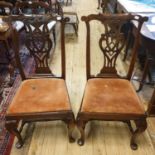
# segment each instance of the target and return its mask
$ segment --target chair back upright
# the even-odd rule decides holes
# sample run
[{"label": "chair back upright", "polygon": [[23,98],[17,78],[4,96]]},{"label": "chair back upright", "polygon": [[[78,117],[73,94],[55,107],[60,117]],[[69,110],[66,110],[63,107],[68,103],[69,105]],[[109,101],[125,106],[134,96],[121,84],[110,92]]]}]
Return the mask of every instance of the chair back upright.
[{"label": "chair back upright", "polygon": [[[26,29],[25,44],[34,60],[35,64],[35,75],[27,76],[25,74],[22,64],[19,54],[20,53],[19,44],[19,39],[18,34],[14,29],[14,36],[13,34],[14,42],[14,47],[17,64],[19,68],[22,79],[24,80],[28,78],[46,77],[56,77],[65,79],[65,48],[64,39],[65,41],[64,32],[64,27],[65,19],[61,19],[56,17],[54,17],[51,15],[44,15],[42,16],[35,16],[37,17],[31,16],[33,17],[25,16],[14,16],[10,17],[13,18],[10,20],[15,20],[22,21],[24,24]],[[55,47],[55,43],[54,39],[50,36],[51,32],[49,28],[49,24],[54,21],[61,24],[59,24],[60,39],[61,59],[61,75],[59,76],[54,75],[52,71],[49,66],[50,55],[51,51],[53,53],[56,48]]]},{"label": "chair back upright", "polygon": [[[130,22],[131,23],[136,20],[137,25],[136,38],[135,36],[134,45],[132,51],[132,56],[129,67],[128,72],[125,78],[129,79],[130,81],[132,74],[136,58],[140,33],[140,32],[143,22],[147,20],[147,18],[146,17],[142,17],[138,15],[134,15],[128,14],[129,15],[123,14],[119,14],[115,15],[109,14],[90,14],[92,15],[84,16],[82,17],[82,21],[84,21],[86,25],[87,32],[86,39],[86,67],[87,79],[97,77],[119,77],[121,76],[117,73],[116,66],[116,62],[118,58],[118,57],[125,45],[128,39],[126,35],[122,30],[125,24]],[[91,31],[90,23],[93,23],[94,21],[98,21],[101,23],[103,32],[100,36],[99,40],[98,41],[101,52],[102,50],[103,56],[103,66],[100,71],[97,75],[91,75],[91,47],[90,49],[91,41],[91,36],[90,29]]]}]

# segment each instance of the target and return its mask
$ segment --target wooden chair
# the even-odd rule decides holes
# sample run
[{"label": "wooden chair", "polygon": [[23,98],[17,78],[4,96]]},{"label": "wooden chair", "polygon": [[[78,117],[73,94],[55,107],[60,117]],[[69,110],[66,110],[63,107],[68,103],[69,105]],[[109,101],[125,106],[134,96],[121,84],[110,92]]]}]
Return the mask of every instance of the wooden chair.
[{"label": "wooden chair", "polygon": [[76,12],[64,12],[62,8],[60,3],[56,0],[53,0],[47,3],[50,5],[50,6],[52,10],[52,13],[58,14],[59,15],[63,18],[68,18],[68,22],[67,20],[66,25],[71,25],[73,28],[75,32],[76,36],[78,36],[78,27],[79,21],[78,16]]},{"label": "wooden chair", "polygon": [[[81,106],[77,116],[77,125],[80,131],[81,135],[78,141],[78,145],[83,145],[85,138],[84,130],[87,122],[93,120],[116,121],[121,121],[127,123],[132,134],[131,140],[130,144],[132,149],[137,149],[137,145],[135,141],[136,136],[145,130],[147,126],[146,119],[146,114],[144,108],[137,95],[130,81],[134,67],[137,52],[139,36],[141,27],[146,18],[139,16],[120,14],[116,15],[104,14],[100,14],[96,15],[92,14],[87,16],[83,16],[81,19],[85,22],[87,30],[86,43],[86,66],[87,82]],[[138,26],[136,34],[136,39],[134,43],[134,47],[132,53],[132,57],[128,72],[126,77],[119,76],[116,68],[116,62],[120,53],[124,46],[126,41],[125,35],[121,32],[122,27],[125,23],[131,21],[137,21]],[[90,49],[91,42],[91,35],[90,31],[92,27],[90,25],[90,21],[92,25],[96,22],[101,23],[103,31],[106,30],[101,35],[99,39],[99,47],[103,54],[103,67],[97,75],[91,75],[91,47]],[[133,130],[130,121],[133,120],[137,126],[136,130]]]},{"label": "wooden chair", "polygon": [[[16,147],[19,148],[23,146],[23,140],[21,134],[23,127],[25,123],[41,121],[60,120],[64,121],[67,125],[69,133],[69,141],[72,142],[75,140],[72,137],[72,130],[74,126],[74,116],[71,108],[68,94],[65,79],[66,74],[65,67],[65,46],[64,27],[65,19],[59,20],[58,22],[57,17],[53,17],[44,15],[40,17],[18,17],[18,19],[24,22],[27,31],[26,36],[26,46],[30,51],[31,56],[34,58],[35,64],[35,72],[38,73],[33,76],[26,76],[22,67],[19,55],[20,50],[19,49],[19,43],[18,34],[14,30],[14,48],[16,56],[17,64],[18,65],[23,82],[21,84],[7,110],[6,117],[6,122],[5,126],[8,131],[16,136],[18,140]],[[49,56],[50,52],[53,48],[54,43],[50,38],[50,31],[48,28],[48,24],[53,20],[60,23],[60,31],[61,36],[60,40],[61,44],[61,66],[62,72],[61,76],[55,76],[53,72],[50,69],[48,65]],[[12,17],[12,20],[17,20],[16,17]],[[21,125],[18,129],[18,123],[21,122]]]}]

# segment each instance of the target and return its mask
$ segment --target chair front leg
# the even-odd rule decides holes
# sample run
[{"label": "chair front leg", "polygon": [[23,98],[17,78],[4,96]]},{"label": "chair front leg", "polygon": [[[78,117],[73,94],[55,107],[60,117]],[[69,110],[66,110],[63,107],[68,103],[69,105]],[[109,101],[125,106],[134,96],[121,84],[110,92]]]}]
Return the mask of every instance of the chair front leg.
[{"label": "chair front leg", "polygon": [[145,131],[147,127],[147,123],[145,117],[144,119],[138,120],[134,120],[135,123],[137,128],[133,133],[131,138],[130,145],[133,150],[135,150],[139,147],[138,146],[135,141],[136,137],[141,133]]},{"label": "chair front leg", "polygon": [[72,135],[73,131],[75,127],[75,121],[72,120],[68,123],[67,128],[68,126],[68,130],[69,142],[71,143],[75,142],[75,140]]},{"label": "chair front leg", "polygon": [[75,142],[75,139],[72,135],[72,133],[75,127],[75,120],[73,115],[71,119],[62,120],[67,124],[68,132],[69,142],[71,143]]},{"label": "chair front leg", "polygon": [[77,118],[77,126],[80,132],[80,137],[77,142],[80,146],[84,145],[85,139],[85,131],[84,131],[87,121],[82,120],[81,118]]},{"label": "chair front leg", "polygon": [[5,126],[8,131],[16,136],[18,140],[16,144],[16,148],[21,148],[22,147],[24,143],[21,135],[17,128],[18,126],[18,124],[16,120],[8,120],[10,121],[6,121]]}]

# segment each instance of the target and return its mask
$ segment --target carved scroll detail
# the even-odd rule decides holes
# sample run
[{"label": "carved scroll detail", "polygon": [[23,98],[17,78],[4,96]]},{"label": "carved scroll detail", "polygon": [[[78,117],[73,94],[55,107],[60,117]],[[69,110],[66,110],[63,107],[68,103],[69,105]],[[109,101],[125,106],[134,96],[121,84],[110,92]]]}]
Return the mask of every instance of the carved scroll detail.
[{"label": "carved scroll detail", "polygon": [[51,72],[48,65],[48,60],[51,49],[54,47],[54,39],[53,41],[50,37],[50,30],[48,28],[48,23],[44,23],[37,21],[33,22],[26,22],[25,25],[27,34],[26,39],[26,46],[29,50],[31,55],[34,57],[36,68],[36,73],[41,73],[43,69],[45,71],[43,72],[51,73]]},{"label": "carved scroll detail", "polygon": [[110,21],[110,23],[104,22],[106,23],[101,23],[104,24],[105,32],[106,33],[101,34],[101,38],[99,40],[99,45],[102,52],[103,52],[104,58],[103,66],[99,74],[100,75],[102,75],[104,73],[110,73],[117,74],[116,68],[116,61],[118,57],[119,54],[123,48],[125,44],[126,38],[125,40],[125,35],[122,31],[122,28],[124,23],[118,20],[116,22],[116,20],[114,21]]}]

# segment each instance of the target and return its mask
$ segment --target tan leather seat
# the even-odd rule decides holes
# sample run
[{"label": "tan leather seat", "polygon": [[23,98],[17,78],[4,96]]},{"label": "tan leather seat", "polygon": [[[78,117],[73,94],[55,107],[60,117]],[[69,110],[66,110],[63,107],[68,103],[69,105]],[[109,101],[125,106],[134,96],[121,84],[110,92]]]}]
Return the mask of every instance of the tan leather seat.
[{"label": "tan leather seat", "polygon": [[145,112],[143,107],[131,83],[130,82],[130,81],[122,79],[114,79],[106,78],[108,79],[95,78],[97,79],[92,79],[88,80],[85,91],[84,98],[81,111],[84,112],[94,112],[112,113],[121,114],[119,113],[126,114],[144,114]]},{"label": "tan leather seat", "polygon": [[69,97],[68,97],[66,85],[64,80],[62,79],[49,79],[45,78],[43,79],[34,79],[23,81],[14,98],[7,112],[7,114],[14,114],[38,112],[64,111],[71,110],[69,102]]}]

